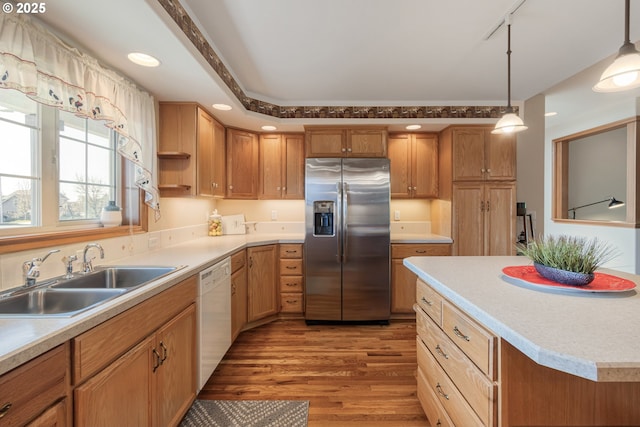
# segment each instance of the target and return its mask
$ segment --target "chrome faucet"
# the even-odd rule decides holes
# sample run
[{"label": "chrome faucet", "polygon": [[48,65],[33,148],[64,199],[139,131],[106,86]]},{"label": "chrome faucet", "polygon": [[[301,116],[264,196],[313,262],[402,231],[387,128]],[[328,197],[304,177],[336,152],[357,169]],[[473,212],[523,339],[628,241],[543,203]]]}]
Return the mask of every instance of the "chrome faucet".
[{"label": "chrome faucet", "polygon": [[87,260],[87,254],[90,248],[95,248],[99,249],[100,257],[102,260],[104,257],[104,251],[101,245],[97,243],[91,243],[86,245],[84,249],[83,254],[82,272],[86,274],[92,272],[93,270],[92,260],[96,258],[94,257]]},{"label": "chrome faucet", "polygon": [[48,252],[44,257],[40,257],[34,258],[29,261],[25,261],[22,266],[23,271],[24,287],[29,287],[35,285],[37,279],[40,275],[40,266],[51,254],[59,252],[58,248]]}]

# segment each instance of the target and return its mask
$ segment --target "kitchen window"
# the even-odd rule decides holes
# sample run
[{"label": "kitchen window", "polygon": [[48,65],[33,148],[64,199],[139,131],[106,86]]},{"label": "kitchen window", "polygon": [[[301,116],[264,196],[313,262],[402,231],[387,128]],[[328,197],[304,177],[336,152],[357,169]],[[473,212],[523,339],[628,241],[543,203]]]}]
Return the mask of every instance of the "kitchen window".
[{"label": "kitchen window", "polygon": [[[88,240],[142,231],[141,220],[145,211],[139,191],[134,182],[134,168],[118,154],[116,147],[116,133],[100,121],[79,117],[71,113],[37,103],[20,92],[2,89],[0,94],[0,194],[2,203],[0,209],[0,253],[29,248],[42,247],[74,241]],[[111,199],[123,208],[123,226],[104,230],[99,221],[101,210]]]}]

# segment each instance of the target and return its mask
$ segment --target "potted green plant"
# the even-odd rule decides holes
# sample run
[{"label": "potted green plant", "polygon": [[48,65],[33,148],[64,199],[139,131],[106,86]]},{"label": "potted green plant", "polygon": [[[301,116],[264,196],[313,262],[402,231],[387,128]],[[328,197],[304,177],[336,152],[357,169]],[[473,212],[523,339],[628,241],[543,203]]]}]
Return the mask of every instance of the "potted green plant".
[{"label": "potted green plant", "polygon": [[531,241],[528,245],[519,244],[518,248],[521,253],[531,259],[537,272],[542,276],[553,281],[569,285],[583,286],[588,284],[595,278],[594,273],[596,269],[617,256],[613,247],[595,238],[590,239],[579,237],[562,235],[558,236],[547,235]]}]

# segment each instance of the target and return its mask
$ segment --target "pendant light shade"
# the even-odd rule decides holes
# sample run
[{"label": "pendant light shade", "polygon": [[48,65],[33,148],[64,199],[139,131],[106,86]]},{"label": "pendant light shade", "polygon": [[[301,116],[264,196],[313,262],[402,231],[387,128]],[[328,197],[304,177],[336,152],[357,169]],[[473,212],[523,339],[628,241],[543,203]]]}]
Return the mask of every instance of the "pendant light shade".
[{"label": "pendant light shade", "polygon": [[619,50],[618,55],[614,61],[602,74],[599,82],[592,89],[597,92],[614,92],[632,89],[640,86],[640,53],[636,50],[635,45],[630,42],[629,33],[629,22],[630,0],[625,0],[625,40],[623,45]]},{"label": "pendant light shade", "polygon": [[508,90],[508,102],[507,107],[503,116],[496,124],[494,129],[490,132],[493,134],[509,134],[519,132],[528,129],[524,124],[522,119],[514,113],[511,104],[511,68],[510,64],[511,48],[510,49],[511,30],[510,15],[508,15],[506,19],[508,36],[508,47],[507,51],[508,65],[507,70],[508,78],[507,82]]}]

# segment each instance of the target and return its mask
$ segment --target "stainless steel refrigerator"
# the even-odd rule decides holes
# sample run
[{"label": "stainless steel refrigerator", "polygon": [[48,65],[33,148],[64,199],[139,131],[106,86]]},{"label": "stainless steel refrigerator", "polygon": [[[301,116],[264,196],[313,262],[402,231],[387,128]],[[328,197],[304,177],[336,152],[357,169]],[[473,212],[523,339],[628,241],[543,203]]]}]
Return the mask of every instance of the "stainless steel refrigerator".
[{"label": "stainless steel refrigerator", "polygon": [[305,319],[309,322],[321,321],[386,322],[390,315],[390,193],[389,160],[380,158],[315,158],[305,160],[305,241],[304,245],[305,275]]}]

